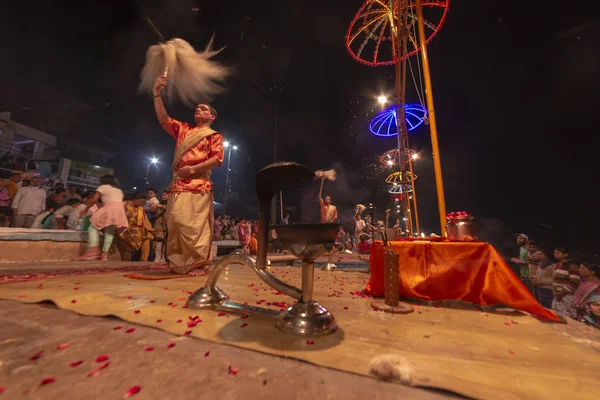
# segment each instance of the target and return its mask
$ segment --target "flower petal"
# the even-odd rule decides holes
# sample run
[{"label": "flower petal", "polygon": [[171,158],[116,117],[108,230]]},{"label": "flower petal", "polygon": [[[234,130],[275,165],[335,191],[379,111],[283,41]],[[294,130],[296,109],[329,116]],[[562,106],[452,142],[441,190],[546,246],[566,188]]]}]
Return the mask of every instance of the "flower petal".
[{"label": "flower petal", "polygon": [[109,358],[110,357],[106,355],[102,355],[100,356],[96,359],[96,361],[97,363],[104,362],[108,360]]},{"label": "flower petal", "polygon": [[169,348],[173,348],[176,344],[172,342],[173,343],[170,343],[165,347]]},{"label": "flower petal", "polygon": [[220,316],[224,316],[227,314],[224,312],[220,312],[216,315],[220,317]]},{"label": "flower petal", "polygon": [[70,367],[76,367],[80,365],[85,361],[82,360],[78,360],[80,361],[76,361],[70,364]]},{"label": "flower petal", "polygon": [[244,323],[239,327],[243,328],[248,326],[248,324],[246,323]]},{"label": "flower petal", "polygon": [[236,375],[238,371],[237,369],[233,368],[230,366],[229,367],[229,373],[232,375]]},{"label": "flower petal", "polygon": [[44,385],[49,384],[55,382],[55,378],[51,377],[47,377],[41,381],[40,385]]},{"label": "flower petal", "polygon": [[119,330],[123,328],[123,326],[117,326],[112,329],[114,330]]},{"label": "flower petal", "polygon": [[94,377],[100,374],[100,370],[98,369],[92,371],[86,376],[90,377]]},{"label": "flower petal", "polygon": [[140,310],[134,310],[135,315],[136,314],[139,314],[140,312]]},{"label": "flower petal", "polygon": [[30,357],[30,360],[36,360],[41,357],[42,353],[43,355],[43,351],[43,350],[36,353]]},{"label": "flower petal", "polygon": [[193,332],[190,330],[189,331],[185,331],[183,334],[185,335],[189,335]]},{"label": "flower petal", "polygon": [[98,370],[100,370],[104,369],[108,367],[110,363],[108,362],[104,364],[99,367]]},{"label": "flower petal", "polygon": [[77,303],[77,301],[78,300],[75,299],[71,300],[71,303]]},{"label": "flower petal", "polygon": [[144,347],[144,351],[149,352],[153,351],[154,349],[155,348],[150,346],[145,348]]},{"label": "flower petal", "polygon": [[135,331],[135,328],[129,328],[131,329],[127,329],[125,332],[127,333],[131,333]]},{"label": "flower petal", "polygon": [[124,398],[128,398],[140,392],[141,391],[141,387],[139,386],[134,386],[127,390],[127,391],[124,396]]},{"label": "flower petal", "polygon": [[60,344],[57,346],[57,350],[61,350],[66,348],[68,347],[68,343],[62,343],[64,344]]},{"label": "flower petal", "polygon": [[159,319],[155,322],[157,323],[161,323],[162,321],[163,320]]},{"label": "flower petal", "polygon": [[206,357],[210,355],[210,351],[208,351],[203,355]]},{"label": "flower petal", "polygon": [[314,341],[311,339],[307,339],[306,342],[306,344],[310,345],[314,344]]}]

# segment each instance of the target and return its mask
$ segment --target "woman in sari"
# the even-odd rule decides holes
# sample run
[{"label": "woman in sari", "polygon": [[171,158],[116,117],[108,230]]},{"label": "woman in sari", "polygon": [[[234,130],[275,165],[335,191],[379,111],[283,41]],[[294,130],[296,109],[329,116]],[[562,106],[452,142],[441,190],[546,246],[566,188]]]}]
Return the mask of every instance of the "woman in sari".
[{"label": "woman in sari", "polygon": [[129,228],[119,233],[118,245],[126,252],[136,253],[141,250],[140,261],[148,261],[151,246],[151,242],[153,238],[153,228],[144,211],[143,206],[146,200],[146,195],[143,193],[136,193],[130,200],[124,201],[125,213],[129,224]]},{"label": "woman in sari", "polygon": [[577,289],[574,294],[574,304],[578,312],[578,320],[582,320],[586,314],[586,304],[589,297],[595,292],[600,289],[600,266],[596,264],[582,263],[579,268],[579,272],[581,276],[581,281]]}]

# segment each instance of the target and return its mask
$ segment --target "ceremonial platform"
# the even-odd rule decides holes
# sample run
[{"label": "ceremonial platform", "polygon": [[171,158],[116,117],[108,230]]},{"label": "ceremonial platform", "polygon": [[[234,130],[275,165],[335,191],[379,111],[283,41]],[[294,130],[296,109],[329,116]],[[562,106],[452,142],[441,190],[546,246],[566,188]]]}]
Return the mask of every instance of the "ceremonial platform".
[{"label": "ceremonial platform", "polygon": [[[62,398],[78,398],[65,395],[75,383],[84,392],[104,375],[103,385],[125,391],[130,385],[139,384],[147,393],[162,390],[156,378],[176,368],[184,378],[191,370],[202,370],[202,387],[182,378],[190,398],[204,392],[206,384],[214,394],[213,380],[222,384],[226,378],[250,381],[254,398],[270,391],[269,386],[278,372],[247,363],[247,357],[238,351],[212,352],[204,347],[181,357],[195,361],[190,369],[183,368],[167,354],[169,342],[179,346],[194,337],[209,347],[217,343],[255,351],[275,357],[302,360],[313,365],[367,377],[382,373],[377,367],[378,358],[391,358],[401,370],[394,375],[397,392],[386,386],[370,387],[369,398],[441,398],[445,396],[427,391],[406,392],[406,386],[428,389],[439,389],[471,398],[490,399],[539,399],[562,398],[593,399],[600,389],[596,374],[600,366],[600,333],[577,322],[549,323],[518,312],[507,315],[472,310],[416,305],[413,314],[396,315],[375,311],[370,307],[371,297],[363,292],[370,280],[366,272],[328,272],[315,268],[314,297],[336,316],[340,328],[332,334],[309,339],[281,332],[275,328],[273,321],[211,310],[191,310],[185,306],[188,296],[206,283],[206,276],[158,280],[140,280],[126,278],[127,267],[119,266],[117,270],[52,278],[32,272],[25,282],[0,284],[1,307],[10,308],[12,302],[30,303],[29,308],[18,305],[22,318],[39,314],[39,302],[51,301],[60,308],[82,315],[100,317],[97,329],[92,320],[87,320],[91,330],[105,338],[94,345],[95,352],[89,351],[90,342],[70,328],[72,321],[57,333],[54,328],[38,326],[37,330],[55,332],[54,336],[36,340],[37,348],[22,342],[23,351],[9,351],[6,345],[0,348],[4,363],[11,369],[0,369],[0,380],[10,398],[28,398],[8,386],[17,386],[21,391],[28,381],[39,398],[50,398],[61,393]],[[224,271],[218,285],[236,301],[277,310],[284,309],[294,301],[261,281],[249,267],[235,264]],[[300,285],[301,269],[294,266],[276,266],[268,269],[276,277],[293,285]],[[164,267],[132,265],[130,269],[152,277],[166,277]],[[97,365],[92,358],[103,355],[111,357],[110,366],[93,378],[85,378]],[[127,343],[128,354],[135,348],[133,366],[117,348],[121,340]],[[140,335],[140,325],[165,331],[168,336]],[[217,370],[207,370],[204,366],[209,357],[217,357]],[[131,366],[122,376],[111,371],[124,363]],[[228,380],[225,391],[236,391],[237,380]],[[38,386],[50,373],[55,380],[52,385]],[[68,365],[81,359],[86,366],[77,370]],[[26,376],[11,372],[18,368],[29,368]],[[43,350],[40,360],[29,360],[29,356]],[[290,371],[291,383],[303,378]],[[55,355],[61,342],[69,345]],[[238,395],[229,398],[245,398],[238,387]],[[174,375],[171,383],[180,390]],[[62,319],[45,323],[63,324]],[[331,398],[339,397],[325,389]],[[306,393],[306,389],[298,388],[298,393]],[[297,398],[292,391],[288,398]]]}]

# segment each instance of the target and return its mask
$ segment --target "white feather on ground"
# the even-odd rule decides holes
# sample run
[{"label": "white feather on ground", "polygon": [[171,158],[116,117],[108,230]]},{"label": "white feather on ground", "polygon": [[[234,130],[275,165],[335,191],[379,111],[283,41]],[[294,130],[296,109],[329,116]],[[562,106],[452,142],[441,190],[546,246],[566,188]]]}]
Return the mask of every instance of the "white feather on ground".
[{"label": "white feather on ground", "polygon": [[212,51],[212,38],[204,52],[197,52],[189,43],[182,39],[176,38],[163,43],[155,45],[149,47],[146,54],[146,61],[141,73],[141,80],[138,92],[152,94],[152,88],[157,77],[163,75],[168,67],[168,84],[163,90],[163,95],[166,101],[170,103],[179,100],[188,106],[193,107],[202,102],[209,101],[224,88],[217,82],[223,82],[230,72],[229,68],[210,59],[222,50]]},{"label": "white feather on ground", "polygon": [[371,359],[369,363],[369,373],[370,373],[383,380],[397,380],[407,385],[412,385],[415,371],[411,363],[403,357],[395,355],[380,355],[382,356],[377,356]]},{"label": "white feather on ground", "polygon": [[315,171],[315,179],[320,179],[324,180],[335,181],[336,179],[336,171],[333,169],[331,169],[326,171],[320,170]]}]

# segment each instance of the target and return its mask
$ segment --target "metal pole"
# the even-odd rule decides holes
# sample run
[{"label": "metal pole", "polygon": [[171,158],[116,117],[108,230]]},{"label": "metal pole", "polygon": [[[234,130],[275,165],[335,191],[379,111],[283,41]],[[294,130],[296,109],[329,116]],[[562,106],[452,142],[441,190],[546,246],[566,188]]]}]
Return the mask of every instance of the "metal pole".
[{"label": "metal pole", "polygon": [[443,183],[437,128],[432,90],[431,78],[429,64],[426,40],[424,26],[421,0],[415,0],[415,5],[417,16],[420,49],[422,57],[424,78],[426,91],[426,97],[428,110],[433,156],[436,183],[441,233],[443,237],[447,236],[445,225],[446,223],[446,208]]},{"label": "metal pole", "polygon": [[228,152],[228,157],[226,175],[225,186],[224,207],[224,213],[222,214],[226,215],[227,205],[228,205],[229,187],[229,176],[230,166],[232,145],[230,144]]}]

